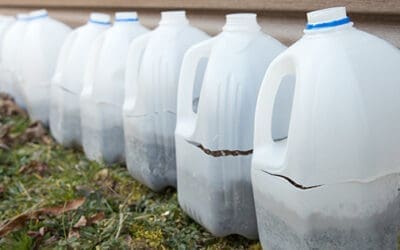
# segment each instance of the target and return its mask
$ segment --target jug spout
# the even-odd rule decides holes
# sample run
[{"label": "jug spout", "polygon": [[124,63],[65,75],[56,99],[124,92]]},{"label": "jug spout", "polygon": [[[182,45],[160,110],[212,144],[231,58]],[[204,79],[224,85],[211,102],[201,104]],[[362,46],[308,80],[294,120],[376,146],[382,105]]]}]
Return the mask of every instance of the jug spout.
[{"label": "jug spout", "polygon": [[110,25],[110,16],[108,14],[98,13],[92,13],[90,14],[89,23],[91,23],[101,25]]},{"label": "jug spout", "polygon": [[159,24],[161,25],[168,24],[188,24],[188,20],[186,17],[186,12],[184,11],[164,11],[162,12],[161,13],[161,20]]},{"label": "jug spout", "polygon": [[29,13],[29,19],[32,20],[44,18],[48,17],[48,13],[46,9],[39,9],[41,10],[36,10]]},{"label": "jug spout", "polygon": [[310,31],[331,29],[336,27],[343,26],[352,26],[352,24],[349,17],[347,16],[345,7],[335,7],[309,12],[307,14],[307,20],[308,22],[305,31]]},{"label": "jug spout", "polygon": [[238,13],[236,14],[230,14],[226,15],[226,23],[224,27],[223,26],[223,31],[258,31],[262,28],[258,25],[257,20],[257,15],[254,13]]},{"label": "jug spout", "polygon": [[116,12],[115,15],[115,21],[116,23],[121,22],[137,22],[139,20],[138,17],[137,12]]}]

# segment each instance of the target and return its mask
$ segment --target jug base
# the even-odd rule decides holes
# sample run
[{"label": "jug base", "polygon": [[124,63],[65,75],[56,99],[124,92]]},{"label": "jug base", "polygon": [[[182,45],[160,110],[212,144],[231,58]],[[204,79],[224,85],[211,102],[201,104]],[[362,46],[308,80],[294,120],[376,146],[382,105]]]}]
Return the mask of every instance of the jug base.
[{"label": "jug base", "polygon": [[[187,214],[204,227],[212,234],[218,237],[222,237],[233,234],[238,234],[250,239],[258,239],[257,225],[253,198],[250,181],[242,180],[228,180],[224,185],[212,184],[208,178],[192,173],[187,170],[178,170],[178,200],[181,207]],[[245,193],[248,195],[243,195]]]},{"label": "jug base", "polygon": [[175,151],[175,147],[167,147],[163,145],[155,144],[147,144],[142,142],[138,139],[130,137],[126,143],[126,158],[128,170],[133,177],[154,191],[160,191],[169,186],[176,188],[176,170]]},{"label": "jug base", "polygon": [[400,196],[397,191],[400,178],[398,174],[389,175],[368,183],[347,182],[336,184],[332,184],[308,190],[300,190],[290,186],[282,180],[267,176],[257,170],[253,172],[253,183],[260,239],[263,247],[270,249],[396,249],[398,235],[400,228]]}]

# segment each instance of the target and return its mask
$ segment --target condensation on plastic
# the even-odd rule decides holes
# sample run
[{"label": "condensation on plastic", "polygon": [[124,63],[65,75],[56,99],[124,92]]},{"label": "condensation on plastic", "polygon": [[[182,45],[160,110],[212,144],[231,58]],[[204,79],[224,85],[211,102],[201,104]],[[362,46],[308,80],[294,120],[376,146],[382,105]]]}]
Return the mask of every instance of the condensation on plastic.
[{"label": "condensation on plastic", "polygon": [[[271,61],[280,53],[284,51],[286,47],[273,38],[261,32],[255,14],[233,14],[227,16],[227,21],[222,33],[213,38],[191,47],[184,58],[180,79],[178,97],[178,115],[176,132],[178,191],[179,202],[184,211],[213,234],[217,236],[225,236],[231,234],[240,234],[249,238],[258,238],[257,226],[250,175],[253,141],[254,112],[259,87],[266,70]],[[198,66],[203,58],[209,59],[201,86],[196,89],[195,82]],[[192,108],[193,96],[199,96],[197,112]],[[200,92],[193,95],[193,91]]]},{"label": "condensation on plastic", "polygon": [[84,86],[82,91],[80,100],[81,116],[81,128],[83,149],[88,158],[99,161],[103,160],[107,163],[113,163],[125,160],[124,151],[124,138],[122,116],[122,108],[125,90],[124,86],[125,80],[125,73],[127,54],[130,42],[148,31],[138,22],[136,13],[129,12],[127,13],[116,13],[116,17],[124,17],[123,19],[114,23],[113,27],[109,29],[98,38],[97,38],[92,47],[85,72],[84,81]]},{"label": "condensation on plastic", "polygon": [[79,27],[69,34],[64,43],[59,56],[56,71],[53,77],[51,85],[51,92],[50,115],[49,120],[51,132],[54,137],[57,141],[65,146],[81,145],[81,125],[79,100],[83,85],[84,72],[88,59],[90,49],[96,39],[106,30],[110,27],[110,16],[105,14],[97,13],[92,13],[87,24]]},{"label": "condensation on plastic", "polygon": [[[252,178],[261,244],[268,249],[396,249],[400,220],[400,200],[398,188],[400,183],[400,134],[399,130],[400,124],[400,74],[398,70],[400,63],[400,51],[385,41],[355,28],[350,23],[308,30],[302,38],[272,62],[261,86],[256,109]],[[271,122],[274,100],[282,78],[289,73],[296,76],[293,104],[287,140],[276,142],[271,137]],[[347,18],[343,7],[335,10],[329,9],[309,14],[309,19],[318,16],[318,23],[331,23],[336,19]]]},{"label": "condensation on plastic", "polygon": [[187,49],[194,44],[208,38],[205,33],[189,25],[184,11],[169,11],[161,13],[162,17],[158,27],[150,33],[132,42],[129,52],[126,76],[126,93],[124,107],[124,125],[127,167],[133,177],[152,189],[157,191],[169,186],[176,186],[176,170],[174,133],[176,121],[176,103],[179,74],[183,56]]},{"label": "condensation on plastic", "polygon": [[49,17],[46,10],[38,10],[30,13],[29,20],[24,33],[22,44],[18,49],[20,52],[19,65],[20,63],[21,79],[17,79],[18,88],[21,92],[23,100],[27,107],[31,119],[40,121],[47,125],[49,117],[50,93],[51,80],[55,71],[59,53],[63,44],[71,29],[64,24]]}]

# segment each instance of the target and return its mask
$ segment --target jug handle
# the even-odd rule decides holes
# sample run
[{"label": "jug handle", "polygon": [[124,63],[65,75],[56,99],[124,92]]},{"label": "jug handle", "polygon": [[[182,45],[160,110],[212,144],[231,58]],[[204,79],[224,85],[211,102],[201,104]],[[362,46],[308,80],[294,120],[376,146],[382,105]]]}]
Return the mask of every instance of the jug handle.
[{"label": "jug handle", "polygon": [[[283,79],[286,75],[295,75],[296,71],[294,59],[287,50],[281,54],[272,62],[267,70],[259,91],[255,114],[254,145],[254,149],[253,162],[261,162],[267,158],[269,161],[268,170],[265,171],[277,171],[284,166],[283,165],[286,155],[288,138],[277,142],[273,140],[272,133],[272,118],[276,96]],[[264,164],[256,164],[258,166],[264,166]]]},{"label": "jug handle", "polygon": [[55,72],[53,75],[51,83],[51,85],[55,85],[59,84],[61,80],[62,68],[63,68],[70,50],[72,42],[76,36],[76,31],[72,31],[68,36],[66,40],[62,46],[61,51],[59,54],[57,61],[57,64]]},{"label": "jug handle", "polygon": [[81,93],[81,97],[84,95],[91,94],[93,88],[94,78],[96,70],[96,67],[99,60],[99,57],[103,43],[105,39],[106,33],[107,31],[101,34],[94,42],[90,49],[88,58],[87,63],[85,67],[84,79],[83,84],[83,88]]},{"label": "jug handle", "polygon": [[133,109],[138,89],[138,80],[140,68],[141,63],[145,49],[148,43],[150,37],[150,33],[140,36],[132,41],[129,47],[127,58],[125,76],[125,95],[123,109],[124,112],[128,112]]},{"label": "jug handle", "polygon": [[[212,38],[192,46],[185,54],[182,62],[182,66],[180,74],[178,90],[178,100],[177,115],[178,121],[183,121],[178,123],[176,130],[180,130],[178,131],[185,136],[189,138],[192,133],[193,128],[196,115],[193,111],[192,106],[193,106],[192,101],[193,103],[192,97],[195,83],[196,71],[201,59],[209,57],[215,38]],[[187,126],[187,122],[191,123],[192,126]]]}]

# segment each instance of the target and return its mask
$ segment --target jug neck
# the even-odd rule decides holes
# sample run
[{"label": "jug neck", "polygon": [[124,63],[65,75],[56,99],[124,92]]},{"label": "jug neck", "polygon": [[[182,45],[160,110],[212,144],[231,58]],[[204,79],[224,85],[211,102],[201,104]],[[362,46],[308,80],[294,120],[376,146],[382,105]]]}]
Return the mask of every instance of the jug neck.
[{"label": "jug neck", "polygon": [[88,23],[88,24],[92,25],[101,26],[109,26],[110,24],[110,16],[106,14],[100,13],[91,13]]},{"label": "jug neck", "polygon": [[335,7],[333,8],[324,9],[310,12],[307,13],[307,20],[308,22],[304,31],[305,34],[314,33],[318,33],[342,29],[354,26],[350,19],[347,15],[345,7]]},{"label": "jug neck", "polygon": [[39,10],[33,11],[29,13],[29,20],[32,21],[37,20],[44,19],[48,18],[48,14],[47,10],[43,9]]},{"label": "jug neck", "polygon": [[226,23],[223,28],[223,31],[236,32],[234,31],[247,32],[257,32],[261,30],[261,28],[257,22],[257,15],[253,13],[239,13],[237,14],[230,14],[226,15]]},{"label": "jug neck", "polygon": [[159,25],[180,25],[184,25],[188,24],[188,20],[186,17],[186,12],[184,11],[165,11],[161,12],[161,19],[159,23]]}]

